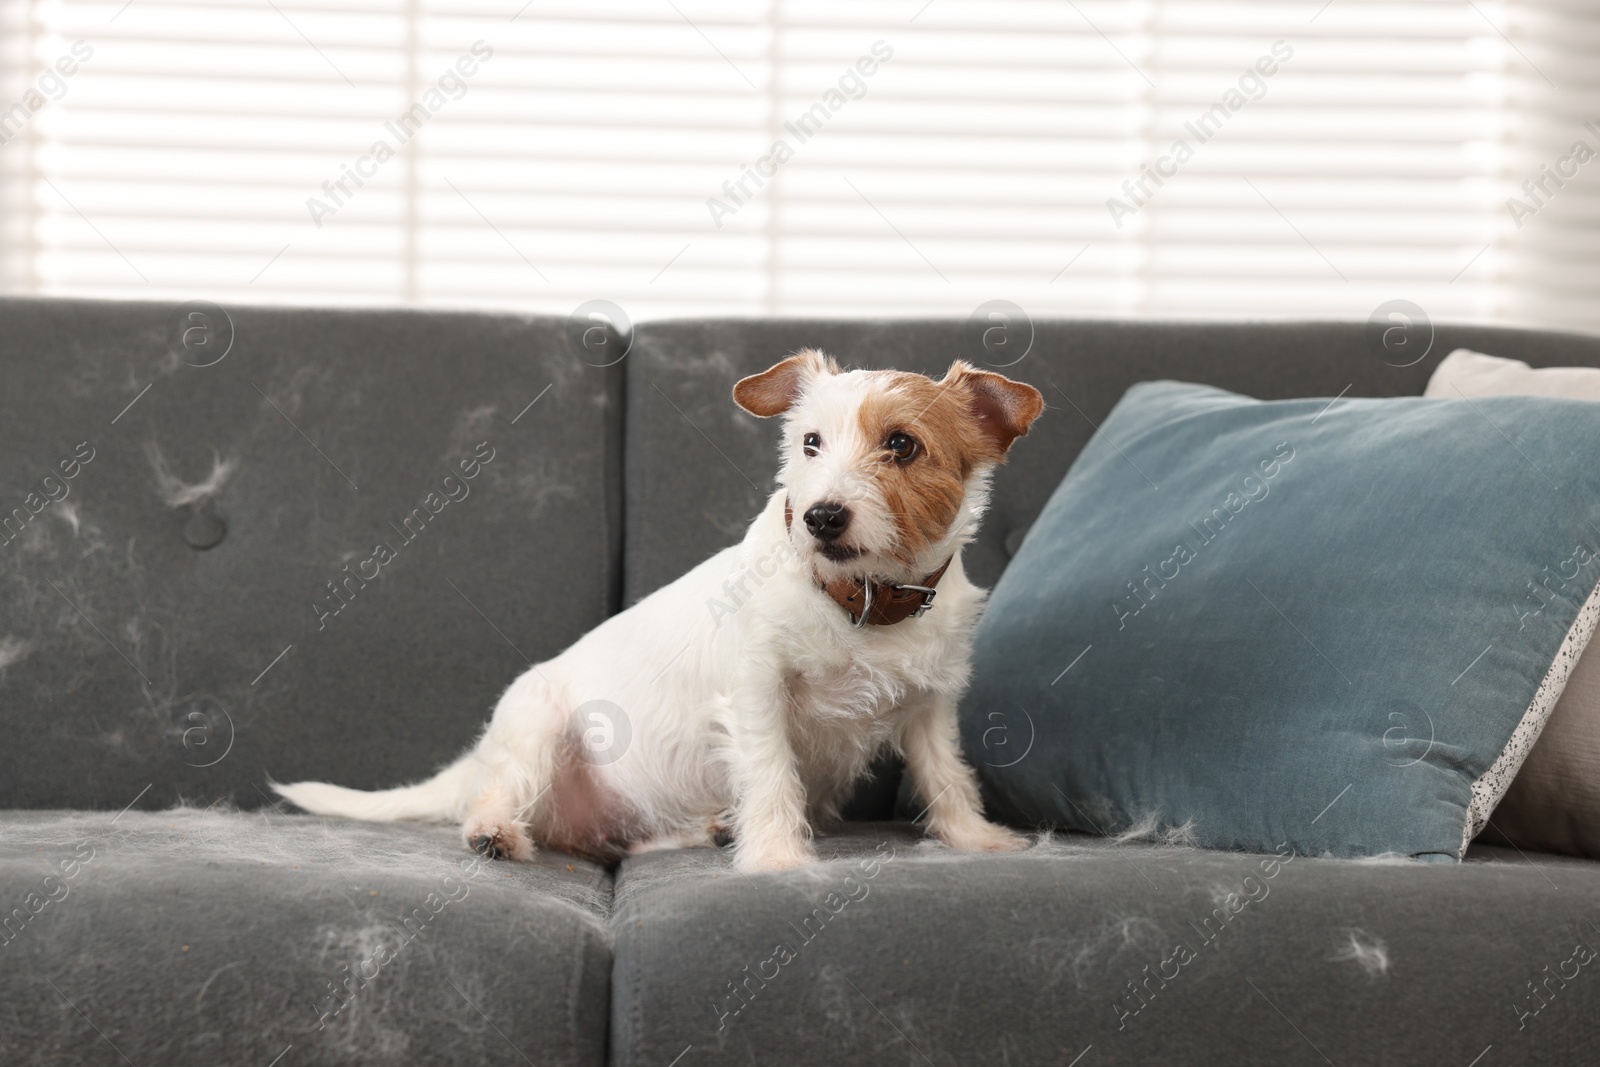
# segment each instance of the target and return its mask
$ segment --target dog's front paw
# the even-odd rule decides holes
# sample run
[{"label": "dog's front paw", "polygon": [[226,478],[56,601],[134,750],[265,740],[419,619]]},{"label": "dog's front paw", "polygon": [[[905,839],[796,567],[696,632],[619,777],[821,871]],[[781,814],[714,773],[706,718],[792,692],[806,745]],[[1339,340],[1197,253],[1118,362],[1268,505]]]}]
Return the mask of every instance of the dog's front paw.
[{"label": "dog's front paw", "polygon": [[1015,851],[1030,847],[1029,839],[1024,835],[986,821],[980,821],[955,829],[948,828],[937,831],[937,835],[947,846],[960,851],[979,851],[992,852]]},{"label": "dog's front paw", "polygon": [[468,848],[472,851],[491,859],[508,859],[526,862],[534,858],[534,848],[532,840],[524,829],[509,823],[474,819],[463,826],[463,837]]},{"label": "dog's front paw", "polygon": [[753,873],[794,869],[814,864],[818,858],[813,849],[804,844],[753,846],[740,849],[736,858],[736,867],[746,873]]}]

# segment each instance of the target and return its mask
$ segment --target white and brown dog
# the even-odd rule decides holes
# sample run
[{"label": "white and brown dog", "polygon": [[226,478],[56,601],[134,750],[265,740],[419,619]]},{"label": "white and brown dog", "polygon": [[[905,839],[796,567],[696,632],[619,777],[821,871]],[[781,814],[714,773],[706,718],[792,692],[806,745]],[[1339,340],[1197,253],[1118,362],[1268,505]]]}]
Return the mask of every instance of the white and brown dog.
[{"label": "white and brown dog", "polygon": [[959,750],[956,706],[968,683],[971,635],[987,593],[968,582],[960,556],[986,506],[990,473],[1044,408],[1038,390],[957,361],[940,382],[914,373],[840,370],[830,358],[809,349],[735,385],[733,399],[754,416],[785,416],[779,487],[738,545],[728,548],[587,634],[562,654],[527,671],[508,688],[477,745],[430,781],[371,794],[313,781],[274,788],[307,811],[370,820],[460,821],[467,846],[491,856],[528,860],[537,844],[611,860],[627,852],[709,844],[724,826],[732,832],[738,865],[747,872],[796,867],[812,861],[812,826],[831,822],[877,753],[889,747],[902,754],[933,834],[956,850],[1007,850],[1024,846],[1024,837],[984,820],[974,774]]}]

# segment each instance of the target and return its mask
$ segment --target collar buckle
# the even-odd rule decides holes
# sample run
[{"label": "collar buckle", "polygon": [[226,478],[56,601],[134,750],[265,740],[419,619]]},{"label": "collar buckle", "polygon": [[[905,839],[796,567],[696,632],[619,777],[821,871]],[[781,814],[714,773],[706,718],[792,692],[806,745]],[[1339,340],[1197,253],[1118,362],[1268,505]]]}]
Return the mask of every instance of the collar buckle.
[{"label": "collar buckle", "polygon": [[908,590],[922,594],[921,602],[911,614],[913,618],[920,617],[930,610],[937,594],[937,589],[928,586],[909,584],[900,584],[893,587],[896,591]]}]

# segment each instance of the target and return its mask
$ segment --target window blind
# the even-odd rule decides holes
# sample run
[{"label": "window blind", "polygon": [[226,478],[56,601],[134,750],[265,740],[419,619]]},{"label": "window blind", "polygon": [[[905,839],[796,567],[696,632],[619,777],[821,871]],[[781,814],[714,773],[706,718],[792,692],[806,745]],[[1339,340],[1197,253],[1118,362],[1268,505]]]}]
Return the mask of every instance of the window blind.
[{"label": "window blind", "polygon": [[1592,61],[1598,19],[1577,3],[1068,0],[626,0],[586,4],[549,0],[335,0],[0,2],[0,228],[0,285],[13,292],[171,299],[489,307],[565,313],[588,299],[612,299],[635,317],[694,314],[965,314],[984,301],[1007,298],[1032,313],[1364,317],[1384,301],[1410,299],[1434,317],[1597,327],[1599,167],[1575,160],[1577,141],[1600,151],[1600,96]]}]

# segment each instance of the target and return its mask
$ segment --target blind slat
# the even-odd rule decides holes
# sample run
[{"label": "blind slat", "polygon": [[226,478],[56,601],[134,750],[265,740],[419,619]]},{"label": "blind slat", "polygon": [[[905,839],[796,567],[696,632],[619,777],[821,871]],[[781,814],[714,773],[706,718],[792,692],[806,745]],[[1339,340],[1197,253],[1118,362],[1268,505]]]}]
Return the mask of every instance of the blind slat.
[{"label": "blind slat", "polygon": [[1334,315],[1362,318],[1387,299],[1411,298],[1436,317],[1600,328],[1600,302],[1584,298],[1600,275],[1600,162],[1563,163],[1579,140],[1600,153],[1600,73],[1592,63],[1600,16],[1578,3],[1339,0],[1316,16],[1299,0],[1044,4],[1028,0],[939,0],[931,5],[853,0],[618,0],[602,5],[550,0],[523,9],[482,0],[337,0],[333,6],[236,0],[73,4],[0,0],[0,289],[45,294],[509,307],[563,313],[589,298],[613,299],[633,313],[940,313],[960,316],[998,296],[1041,314]]}]

